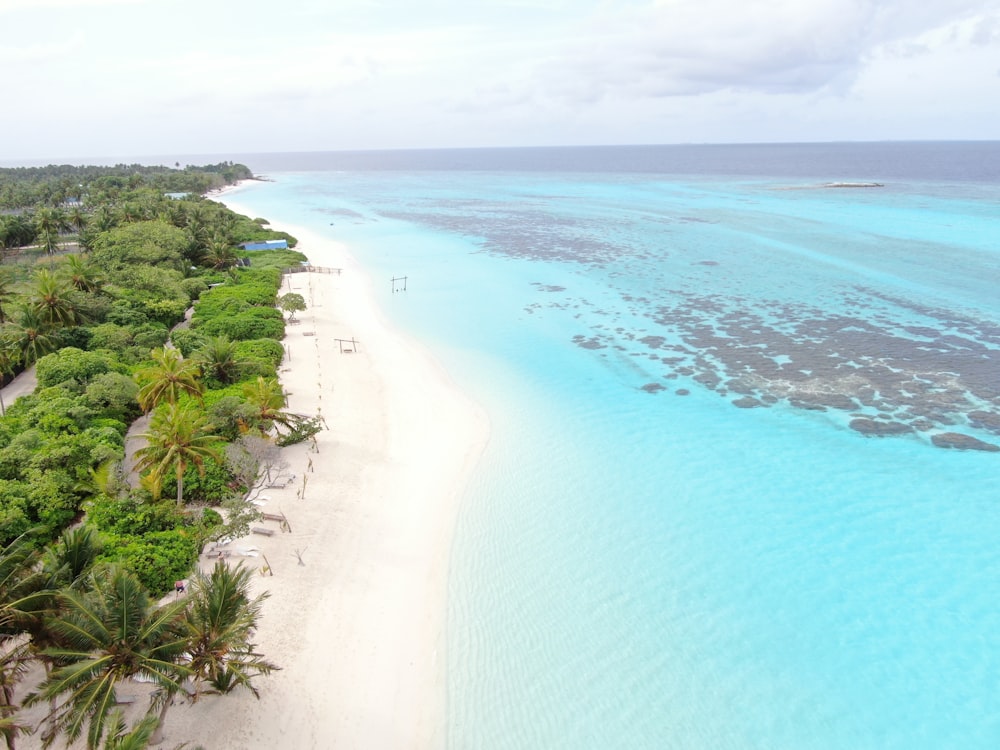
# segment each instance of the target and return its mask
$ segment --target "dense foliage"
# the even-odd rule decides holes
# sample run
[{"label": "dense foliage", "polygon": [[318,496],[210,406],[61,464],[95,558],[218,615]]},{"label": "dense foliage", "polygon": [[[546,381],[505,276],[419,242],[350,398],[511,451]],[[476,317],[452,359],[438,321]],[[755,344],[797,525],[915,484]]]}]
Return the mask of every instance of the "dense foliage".
[{"label": "dense foliage", "polygon": [[[284,318],[276,306],[282,270],[305,260],[293,250],[244,253],[241,242],[289,236],[201,196],[207,190],[252,176],[244,166],[227,163],[202,167],[49,167],[0,171],[0,377],[7,379],[35,364],[38,384],[35,392],[0,406],[0,685],[0,735],[11,742],[23,728],[11,717],[13,689],[30,659],[42,659],[48,676],[28,701],[53,703],[42,730],[44,742],[78,737],[90,747],[126,731],[113,712],[79,700],[82,694],[114,697],[114,683],[144,670],[145,659],[161,659],[164,694],[185,690],[186,679],[217,692],[253,687],[250,678],[273,669],[250,644],[257,603],[246,596],[247,574],[220,569],[197,581],[191,602],[159,609],[151,602],[189,575],[206,540],[246,532],[256,512],[245,496],[260,471],[260,444],[308,439],[316,421],[285,412],[285,397],[275,376],[283,355]],[[127,644],[129,659],[112,659],[107,673],[81,671],[77,665]],[[146,412],[150,421],[131,462],[124,460],[129,425]],[[214,606],[224,606],[234,620],[223,635],[200,632]],[[132,729],[139,748],[162,721],[162,714]],[[153,630],[118,632],[116,624],[147,624]],[[211,506],[225,506],[226,522]]]},{"label": "dense foliage", "polygon": [[188,193],[200,195],[210,190],[253,177],[251,171],[242,164],[221,163],[215,165],[189,166],[182,170],[161,166],[128,165],[94,166],[51,165],[39,167],[0,168],[0,209],[13,209],[34,206],[58,206],[70,201],[81,202],[147,188],[166,193]]}]

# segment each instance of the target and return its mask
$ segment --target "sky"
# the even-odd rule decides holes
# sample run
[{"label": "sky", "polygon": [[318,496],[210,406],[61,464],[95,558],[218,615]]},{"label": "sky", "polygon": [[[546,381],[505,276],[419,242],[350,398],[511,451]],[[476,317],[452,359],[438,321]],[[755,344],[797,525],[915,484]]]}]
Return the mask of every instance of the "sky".
[{"label": "sky", "polygon": [[0,66],[5,96],[0,108],[0,162],[65,158],[416,148],[631,144],[1000,139],[1000,0],[239,0],[0,0]]}]

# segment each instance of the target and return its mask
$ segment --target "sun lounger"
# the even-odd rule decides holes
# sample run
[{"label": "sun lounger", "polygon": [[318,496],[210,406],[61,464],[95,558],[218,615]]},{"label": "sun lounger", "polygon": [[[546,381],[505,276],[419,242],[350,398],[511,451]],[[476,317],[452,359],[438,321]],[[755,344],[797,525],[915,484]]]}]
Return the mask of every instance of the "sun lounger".
[{"label": "sun lounger", "polygon": [[252,533],[267,536],[273,536],[275,532],[273,529],[266,528],[262,527],[254,527],[251,529]]}]

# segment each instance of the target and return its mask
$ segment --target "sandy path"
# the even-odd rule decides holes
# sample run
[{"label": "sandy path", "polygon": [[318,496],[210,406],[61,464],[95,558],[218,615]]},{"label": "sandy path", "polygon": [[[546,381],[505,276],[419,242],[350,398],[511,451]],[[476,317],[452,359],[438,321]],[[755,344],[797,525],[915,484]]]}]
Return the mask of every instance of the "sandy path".
[{"label": "sandy path", "polygon": [[20,373],[5,386],[0,389],[0,395],[5,409],[10,407],[19,396],[33,393],[37,385],[37,380],[35,366],[31,367]]}]

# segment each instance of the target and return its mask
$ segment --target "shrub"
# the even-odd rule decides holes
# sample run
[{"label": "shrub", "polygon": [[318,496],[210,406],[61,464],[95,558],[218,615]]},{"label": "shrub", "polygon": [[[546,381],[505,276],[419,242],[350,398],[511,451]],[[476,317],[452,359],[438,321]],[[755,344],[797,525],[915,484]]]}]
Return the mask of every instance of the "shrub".
[{"label": "shrub", "polygon": [[189,245],[188,236],[184,231],[163,221],[155,220],[128,223],[96,236],[91,256],[96,263],[107,272],[138,265],[166,265],[179,267]]},{"label": "shrub", "polygon": [[50,469],[43,471],[33,469],[26,473],[26,480],[28,484],[28,498],[32,514],[50,535],[58,532],[75,517],[78,511],[78,495],[72,490],[76,483],[73,477],[63,469]]},{"label": "shrub", "polygon": [[279,340],[284,336],[284,320],[281,312],[271,306],[270,308],[252,308],[232,316],[224,316],[207,320],[198,326],[198,331],[207,336],[225,336],[233,341],[241,341],[253,339],[268,338]]},{"label": "shrub", "polygon": [[27,531],[34,525],[29,515],[28,484],[22,480],[0,479],[0,543],[6,544],[16,537]]},{"label": "shrub", "polygon": [[207,337],[201,333],[190,328],[180,328],[171,332],[170,336],[170,340],[185,358],[189,357],[197,350],[204,346],[207,341]]},{"label": "shrub", "polygon": [[151,322],[138,328],[134,331],[134,344],[147,350],[161,347],[165,344],[169,337],[169,330],[167,326],[162,323]]},{"label": "shrub", "polygon": [[279,366],[284,357],[284,347],[281,342],[269,337],[262,339],[253,339],[239,342],[236,349],[237,355],[240,359],[265,363],[273,370]]},{"label": "shrub", "polygon": [[92,351],[99,350],[106,350],[120,354],[133,344],[133,333],[130,328],[116,323],[104,323],[90,328],[91,335],[89,347]]},{"label": "shrub", "polygon": [[194,566],[199,550],[197,535],[191,530],[179,528],[149,533],[143,536],[123,536],[109,534],[102,537],[105,548],[99,559],[120,564],[132,571],[144,586],[157,598],[173,590],[175,581],[186,577]]},{"label": "shrub", "polygon": [[224,464],[216,461],[211,458],[206,458],[203,464],[204,475],[194,466],[189,466],[185,472],[183,488],[185,502],[189,504],[206,504],[217,505],[229,496],[247,488],[239,486],[236,479]]},{"label": "shrub", "polygon": [[79,383],[86,384],[97,375],[114,371],[120,372],[124,370],[113,357],[104,352],[86,351],[72,347],[67,347],[39,359],[36,365],[36,373],[39,387],[44,388],[57,385],[66,381],[75,380]]},{"label": "shrub", "polygon": [[109,372],[95,377],[86,388],[83,397],[85,404],[104,417],[129,423],[142,414],[136,399],[139,387],[132,377],[118,372]]},{"label": "shrub", "polygon": [[174,502],[170,500],[155,502],[147,501],[140,497],[130,496],[120,498],[101,495],[92,498],[87,508],[88,518],[99,530],[110,534],[139,536],[154,532],[174,529],[183,523],[183,514],[178,511]]},{"label": "shrub", "polygon": [[50,435],[75,434],[85,428],[94,414],[83,402],[64,389],[54,387],[37,392],[39,399],[27,417],[37,428]]},{"label": "shrub", "polygon": [[187,294],[191,300],[197,300],[203,292],[205,292],[209,287],[208,283],[202,277],[191,277],[181,280],[181,286]]},{"label": "shrub", "polygon": [[225,394],[220,397],[212,400],[210,406],[208,395],[206,397],[206,406],[208,415],[215,429],[215,434],[230,442],[235,440],[241,435],[241,427],[254,417],[254,408],[246,403],[241,395],[237,395],[233,392],[217,392]]},{"label": "shrub", "polygon": [[120,299],[113,302],[105,320],[106,323],[112,323],[129,328],[137,328],[149,322],[149,316],[144,312],[126,299]]}]

